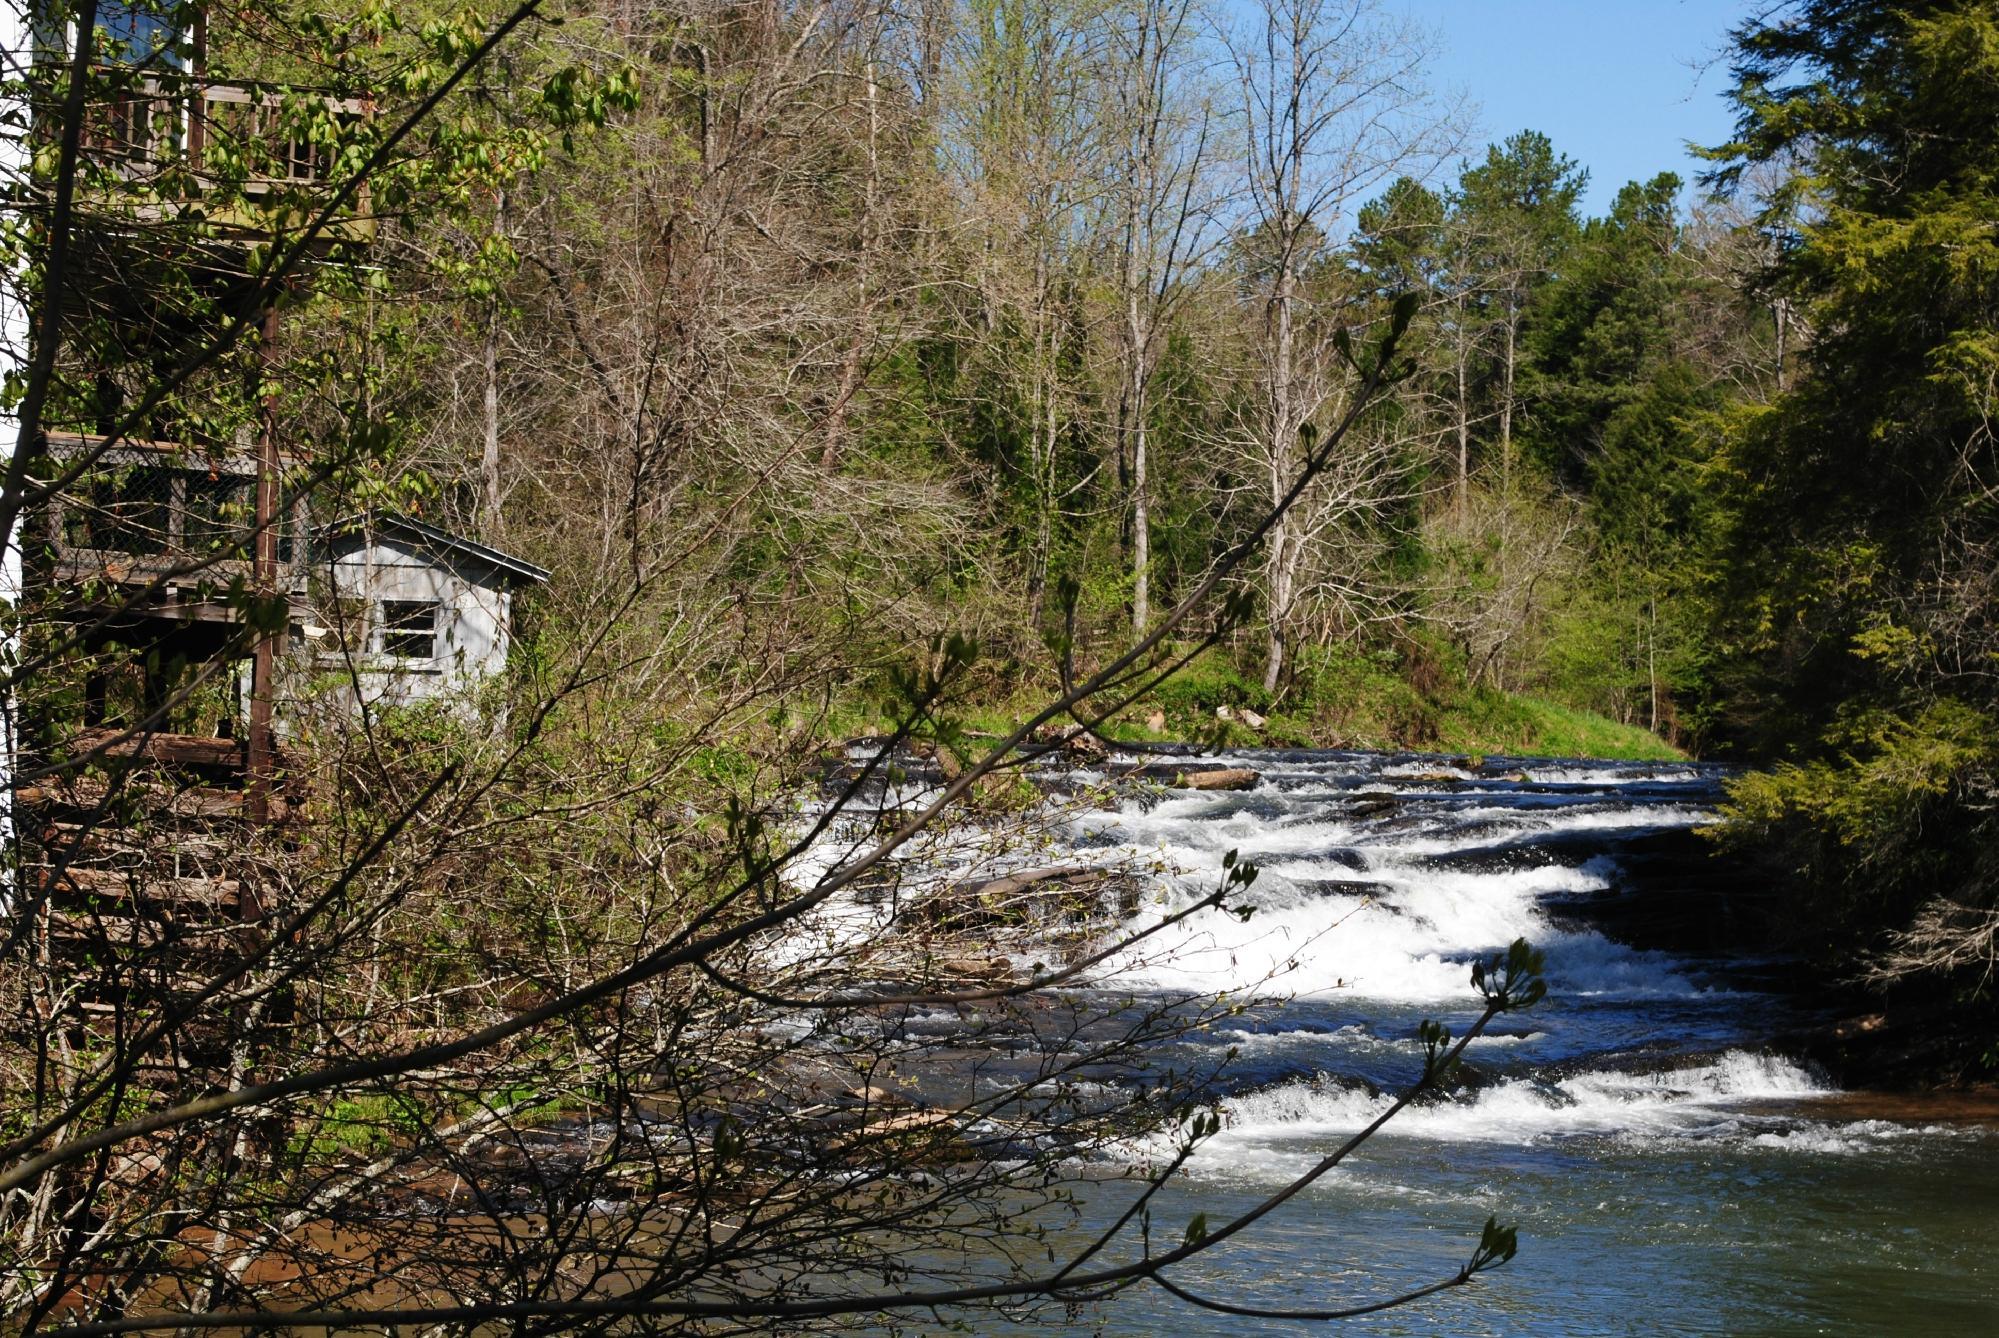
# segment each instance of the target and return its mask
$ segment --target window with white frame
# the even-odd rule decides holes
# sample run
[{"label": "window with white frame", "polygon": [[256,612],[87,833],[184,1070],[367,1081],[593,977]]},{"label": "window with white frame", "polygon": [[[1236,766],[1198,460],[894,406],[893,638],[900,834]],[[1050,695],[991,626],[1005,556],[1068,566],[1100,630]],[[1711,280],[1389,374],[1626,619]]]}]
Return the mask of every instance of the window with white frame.
[{"label": "window with white frame", "polygon": [[436,600],[384,600],[381,604],[381,649],[383,654],[404,658],[429,660],[436,657],[441,605]]}]

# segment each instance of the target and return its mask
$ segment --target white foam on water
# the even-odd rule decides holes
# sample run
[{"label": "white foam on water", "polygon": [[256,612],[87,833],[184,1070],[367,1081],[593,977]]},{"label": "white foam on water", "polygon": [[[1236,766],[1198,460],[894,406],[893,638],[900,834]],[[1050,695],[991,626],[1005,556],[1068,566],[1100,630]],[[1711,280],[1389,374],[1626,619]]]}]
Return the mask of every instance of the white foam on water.
[{"label": "white foam on water", "polygon": [[[1704,1065],[1647,1074],[1594,1070],[1549,1083],[1520,1078],[1434,1104],[1412,1105],[1393,1116],[1379,1138],[1520,1146],[1570,1137],[1602,1137],[1645,1143],[1663,1140],[1719,1138],[1806,1150],[1844,1150],[1844,1144],[1821,1140],[1820,1132],[1851,1127],[1799,1125],[1796,1117],[1761,1116],[1741,1109],[1745,1104],[1770,1100],[1805,1101],[1833,1090],[1807,1069],[1782,1057],[1733,1050]],[[1323,1078],[1289,1082],[1218,1103],[1223,1129],[1200,1148],[1190,1165],[1196,1173],[1287,1181],[1392,1107],[1393,1096]],[[1892,1127],[1876,1121],[1870,1137],[1889,1137]],[[1781,1145],[1762,1142],[1775,1137],[1795,1140]],[[1132,1150],[1156,1158],[1157,1147]]]},{"label": "white foam on water", "polygon": [[1393,764],[1382,768],[1378,774],[1385,778],[1404,779],[1414,777],[1448,777],[1454,780],[1470,781],[1478,779],[1477,773],[1438,759],[1422,759]]},{"label": "white foam on water", "polygon": [[1521,762],[1520,770],[1536,782],[1611,785],[1697,782],[1705,778],[1704,773],[1693,768],[1665,766],[1593,766],[1582,764],[1551,766],[1537,766],[1530,762]]},{"label": "white foam on water", "polygon": [[[1366,880],[1383,885],[1382,894],[1318,890],[1292,877],[1266,876],[1233,900],[1257,908],[1246,921],[1229,911],[1210,908],[1135,947],[1111,964],[1121,986],[1193,993],[1349,995],[1396,1002],[1465,1002],[1474,998],[1467,961],[1524,937],[1547,951],[1550,988],[1589,997],[1683,997],[1702,992],[1661,956],[1619,946],[1597,934],[1559,929],[1539,906],[1538,897],[1553,892],[1590,892],[1607,886],[1600,872],[1559,867],[1477,873],[1378,868],[1358,872],[1332,864],[1318,870],[1322,877]],[[1189,876],[1173,880],[1165,909],[1181,909],[1209,893],[1221,875],[1218,861],[1209,881]],[[1133,924],[1155,923],[1159,910],[1147,910]]]},{"label": "white foam on water", "polygon": [[823,902],[790,920],[779,932],[770,933],[752,946],[760,975],[767,979],[771,974],[810,963],[826,963],[846,957],[878,939],[886,931],[894,913],[888,904],[867,902],[851,887],[836,891]]},{"label": "white foam on water", "polygon": [[910,1014],[899,1019],[899,1024],[908,1029],[935,1028],[959,1029],[965,1025],[964,1015],[954,1010],[944,1009],[933,1009]]},{"label": "white foam on water", "polygon": [[1805,1124],[1758,1134],[1747,1141],[1756,1148],[1819,1155],[1851,1155],[1877,1152],[1885,1145],[1904,1141],[1914,1137],[1933,1138],[1976,1136],[1976,1132],[1963,1127],[1933,1124],[1921,1125],[1879,1120],[1867,1120],[1838,1124]]},{"label": "white foam on water", "polygon": [[[1463,850],[1517,846],[1522,854],[1533,852],[1532,838],[1575,834],[1665,831],[1706,825],[1716,820],[1711,811],[1685,806],[1628,806],[1602,809],[1517,809],[1484,818],[1489,828],[1477,834],[1466,834],[1456,823],[1406,831],[1363,835],[1354,843],[1381,860],[1416,859]],[[1477,812],[1463,815],[1464,819],[1477,820]]]},{"label": "white foam on water", "polygon": [[[1031,824],[986,827],[948,812],[912,835],[852,885],[840,889],[750,946],[760,971],[771,974],[810,963],[821,967],[855,957],[891,935],[901,908],[954,886],[1000,877],[1011,871],[1047,865],[1052,858],[1042,830]],[[827,819],[835,800],[802,793],[778,829],[780,841],[803,844],[778,870],[779,881],[790,895],[810,894],[828,878],[879,846],[903,820],[933,803],[944,792],[941,786],[909,779],[892,781],[893,769],[885,769],[864,794],[854,796]],[[848,759],[863,764],[878,756],[877,744],[849,746]],[[1051,829],[1061,827],[1061,808],[1052,801],[1045,810]]]},{"label": "white foam on water", "polygon": [[[1616,876],[1615,860],[1598,855],[1577,869],[1554,863],[1489,871],[1425,867],[1424,858],[1466,848],[1562,834],[1687,827],[1713,820],[1711,811],[1694,805],[1615,804],[1571,810],[1480,804],[1463,814],[1421,812],[1413,826],[1388,830],[1333,803],[1255,793],[1175,795],[1151,805],[1135,802],[1077,823],[1080,838],[1162,870],[1158,897],[1128,927],[1140,929],[1211,894],[1223,877],[1223,856],[1231,851],[1259,866],[1259,882],[1231,899],[1255,910],[1246,921],[1230,910],[1205,909],[1113,960],[1107,973],[1122,987],[1197,994],[1221,992],[1270,996],[1335,994],[1406,1003],[1471,1001],[1468,962],[1523,937],[1547,951],[1550,989],[1587,997],[1651,998],[1686,997],[1704,992],[1661,954],[1629,950],[1593,932],[1562,929],[1539,906],[1541,896],[1603,891]],[[1377,890],[1325,886],[1342,882],[1378,884]]]},{"label": "white foam on water", "polygon": [[[751,946],[760,970],[769,973],[809,963],[823,964],[848,956],[882,939],[894,921],[899,900],[868,892],[865,877],[857,884],[842,888]],[[977,829],[945,825],[928,827],[903,844],[875,871],[885,877],[901,877],[909,894],[916,896],[961,879],[994,876],[1025,858]],[[827,877],[878,845],[884,837],[879,816],[882,812],[905,811],[928,804],[940,792],[932,788],[891,788],[879,805],[852,803],[817,836],[781,865],[778,879],[790,895],[808,893],[819,887]],[[825,803],[805,803],[782,829],[782,841],[801,842],[826,813]]]},{"label": "white foam on water", "polygon": [[1280,1030],[1258,1031],[1236,1028],[1219,1028],[1210,1033],[1213,1038],[1234,1049],[1240,1058],[1268,1058],[1303,1052],[1319,1051],[1330,1045],[1338,1045],[1349,1051],[1382,1052],[1407,1049],[1407,1044],[1376,1037],[1360,1025],[1348,1025],[1332,1031],[1306,1030]]}]

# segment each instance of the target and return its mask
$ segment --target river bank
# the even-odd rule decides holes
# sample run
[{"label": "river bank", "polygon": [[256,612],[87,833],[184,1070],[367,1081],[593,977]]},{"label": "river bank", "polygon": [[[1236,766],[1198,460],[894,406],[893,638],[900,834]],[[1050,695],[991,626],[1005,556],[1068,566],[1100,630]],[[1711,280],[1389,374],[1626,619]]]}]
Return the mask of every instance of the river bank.
[{"label": "river bank", "polygon": [[[995,1272],[1027,1233],[1060,1256],[1115,1225],[1176,1140],[1156,1093],[1190,1103],[1206,1134],[1150,1210],[1172,1239],[1196,1218],[1219,1223],[1281,1189],[1383,1113],[1424,1067],[1419,1025],[1432,1019],[1462,1034],[1481,1011],[1469,964],[1521,937],[1545,949],[1548,997],[1474,1039],[1462,1069],[1242,1240],[1175,1271],[1177,1282],[1246,1305],[1362,1304],[1452,1273],[1490,1215],[1521,1226],[1521,1256],[1474,1287],[1362,1323],[1369,1333],[1986,1333],[1999,1318],[1999,1243],[1983,1203],[1999,1190],[1995,1104],[1973,1093],[1900,1097],[1854,1090],[1783,1039],[1828,1023],[1794,968],[1716,922],[1730,876],[1704,840],[1725,772],[1698,764],[1282,750],[1106,754],[1078,746],[1029,763],[1040,805],[950,823],[731,965],[751,981],[784,980],[856,999],[830,1027],[819,1010],[751,1000],[731,1025],[756,1044],[739,1076],[673,1096],[691,1063],[628,1074],[644,1091],[522,1111],[502,1136],[437,1151],[398,1199],[350,1197],[343,1212],[255,1245],[258,1276],[298,1304],[393,1241],[400,1256],[472,1267],[481,1242],[528,1238],[566,1211],[586,1227],[570,1253],[617,1293],[621,1252],[654,1250],[692,1221],[729,1246],[744,1223],[795,1206],[801,1186],[845,1220],[1011,1167],[1037,1167],[1032,1185],[1001,1186],[978,1240],[931,1262],[914,1243],[897,1267]],[[789,876],[807,882],[906,814],[946,777],[946,758],[909,752],[870,770],[878,743],[856,742],[825,777],[828,794],[866,780],[830,824]],[[1066,1316],[1072,1326],[1136,1338],[1189,1324],[1182,1303],[1143,1288]],[[450,1298],[456,1273],[403,1267],[380,1300]],[[1259,874],[1230,912],[1203,903],[1227,867],[1248,860]],[[1303,1332],[1286,1322],[1201,1316],[1199,1331],[1234,1336]],[[828,1272],[816,1258],[795,1265],[812,1288],[879,1290],[867,1276]],[[734,1165],[742,1129],[783,1127],[756,1165]],[[1071,967],[1060,988],[1007,998],[1008,986]],[[1144,1248],[1127,1234],[1099,1257],[1112,1267]],[[731,1164],[717,1185],[694,1173],[710,1156]],[[979,1331],[1012,1333],[1010,1313],[993,1312]],[[798,962],[840,965],[838,976],[800,975]],[[1032,841],[992,842],[1014,820]],[[1117,932],[1148,935],[1099,956]]]},{"label": "river bank", "polygon": [[[1126,743],[1179,745],[1193,739],[1210,748],[1291,748],[1527,757],[1583,757],[1638,761],[1686,761],[1687,753],[1641,722],[1623,722],[1547,696],[1474,683],[1461,666],[1425,653],[1314,647],[1302,656],[1302,666],[1273,693],[1219,649],[1201,652],[1104,726],[1106,737]],[[979,680],[949,706],[949,714],[975,733],[1003,736],[1015,721],[1040,709],[1060,684],[1017,666],[997,681]],[[839,737],[890,733],[905,704],[892,693],[877,701],[864,689],[850,685],[820,727]]]}]

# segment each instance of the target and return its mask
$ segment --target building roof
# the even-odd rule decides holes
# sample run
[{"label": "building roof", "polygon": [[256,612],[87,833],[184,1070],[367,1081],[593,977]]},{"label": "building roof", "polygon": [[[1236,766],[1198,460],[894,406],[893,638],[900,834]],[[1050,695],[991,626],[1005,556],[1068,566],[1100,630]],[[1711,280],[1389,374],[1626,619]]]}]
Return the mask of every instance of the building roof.
[{"label": "building roof", "polygon": [[551,574],[548,570],[476,541],[454,534],[411,517],[391,512],[365,512],[338,519],[318,528],[315,535],[322,540],[369,534],[394,536],[440,557],[452,556],[488,567],[517,584],[546,584]]}]

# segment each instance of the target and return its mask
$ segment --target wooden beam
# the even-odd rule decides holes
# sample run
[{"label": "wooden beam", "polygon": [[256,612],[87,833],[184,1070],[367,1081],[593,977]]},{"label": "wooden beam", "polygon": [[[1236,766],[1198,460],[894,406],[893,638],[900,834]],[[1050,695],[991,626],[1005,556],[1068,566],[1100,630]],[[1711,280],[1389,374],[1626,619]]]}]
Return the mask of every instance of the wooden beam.
[{"label": "wooden beam", "polygon": [[[276,438],[276,388],[268,379],[277,357],[278,314],[275,304],[265,311],[260,334],[261,370],[266,382],[260,410],[261,430],[255,501],[255,591],[260,599],[277,594],[279,500],[278,495],[279,460]],[[252,822],[269,822],[273,772],[272,727],[276,641],[281,630],[260,632],[254,645],[247,758],[247,815]],[[246,918],[261,918],[255,898],[244,899]]]},{"label": "wooden beam", "polygon": [[[227,908],[236,904],[242,893],[242,882],[236,879],[182,878],[149,877],[144,870],[125,870],[71,867],[54,876],[44,870],[44,883],[55,896],[84,895],[112,901],[167,905],[191,905],[211,909]],[[134,886],[135,873],[139,880],[136,897]]]},{"label": "wooden beam", "polygon": [[83,731],[72,739],[73,755],[78,758],[95,757],[152,761],[165,764],[238,769],[245,765],[245,752],[242,740],[172,733],[135,733],[111,727]]}]

